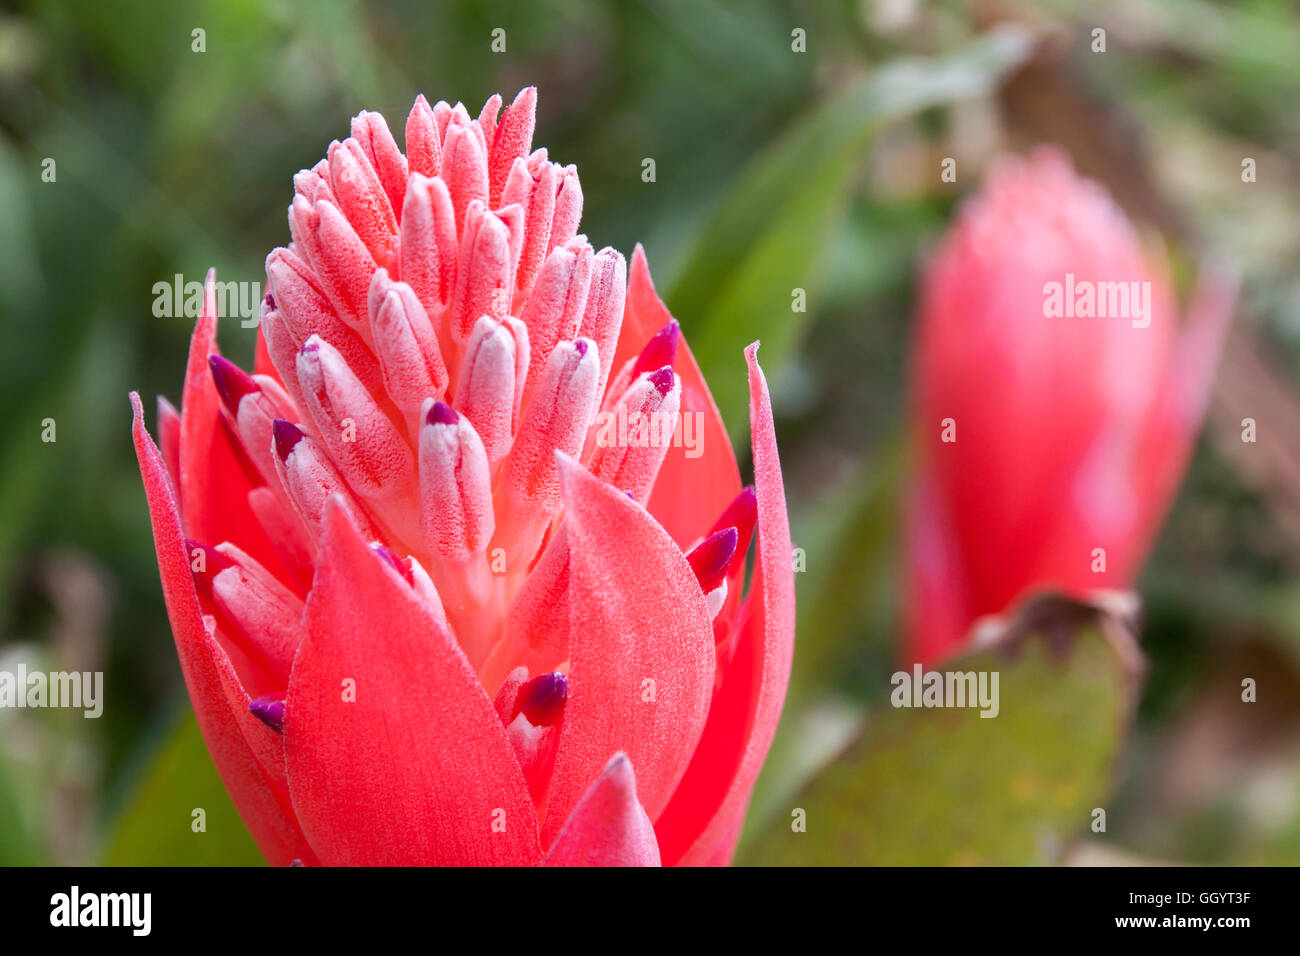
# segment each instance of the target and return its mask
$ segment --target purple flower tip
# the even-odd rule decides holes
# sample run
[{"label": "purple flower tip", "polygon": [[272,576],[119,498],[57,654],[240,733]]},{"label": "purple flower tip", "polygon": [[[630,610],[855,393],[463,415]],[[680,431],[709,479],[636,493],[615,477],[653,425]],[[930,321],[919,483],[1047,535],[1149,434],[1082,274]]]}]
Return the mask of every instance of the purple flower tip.
[{"label": "purple flower tip", "polygon": [[728,527],[711,535],[697,546],[687,555],[687,559],[706,594],[719,586],[725,578],[731,561],[737,549],[739,535],[736,528]]},{"label": "purple flower tip", "polygon": [[662,396],[667,396],[672,389],[675,381],[675,377],[671,366],[665,366],[650,374],[649,379]]},{"label": "purple flower tip", "polygon": [[386,546],[378,542],[371,542],[370,549],[381,558],[409,583],[413,584],[413,575],[409,566],[399,558],[397,554]]},{"label": "purple flower tip", "polygon": [[589,348],[589,340],[582,338],[580,338],[574,341],[574,348],[580,357],[585,357]]},{"label": "purple flower tip", "polygon": [[249,712],[277,733],[282,733],[286,702],[284,694],[269,694],[250,701]]},{"label": "purple flower tip", "polygon": [[561,714],[568,694],[568,680],[565,674],[557,671],[540,675],[528,681],[520,687],[514,706],[515,715],[522,712],[531,724],[537,726],[548,726],[554,723]]},{"label": "purple flower tip", "polygon": [[268,290],[264,297],[264,302],[268,310],[276,310],[276,302],[272,293]]},{"label": "purple flower tip", "polygon": [[282,461],[286,460],[298,442],[304,437],[304,433],[295,425],[284,419],[275,419],[273,423],[273,438],[276,451]]},{"label": "purple flower tip", "polygon": [[446,425],[458,424],[459,415],[446,403],[436,400],[426,415],[426,422],[431,425],[441,424]]},{"label": "purple flower tip", "polygon": [[674,361],[680,339],[680,326],[676,320],[670,320],[666,325],[650,338],[637,359],[633,374],[637,375],[666,366],[671,366]]},{"label": "purple flower tip", "polygon": [[247,394],[260,391],[259,387],[250,375],[224,357],[216,354],[211,354],[208,358],[208,362],[215,386],[223,404],[232,415],[236,415],[241,398]]}]

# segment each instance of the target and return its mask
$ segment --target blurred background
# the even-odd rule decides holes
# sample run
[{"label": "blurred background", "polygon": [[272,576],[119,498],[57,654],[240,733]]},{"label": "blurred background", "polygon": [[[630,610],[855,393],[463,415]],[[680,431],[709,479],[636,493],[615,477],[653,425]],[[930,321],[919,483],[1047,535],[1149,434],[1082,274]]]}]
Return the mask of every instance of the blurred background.
[{"label": "blurred background", "polygon": [[[781,732],[753,803],[742,863],[809,774],[841,750],[888,691],[898,654],[897,559],[907,356],[919,264],[993,155],[1048,140],[1063,145],[1083,173],[1103,181],[1142,228],[1161,238],[1184,285],[1207,250],[1239,263],[1244,291],[1194,463],[1141,581],[1146,675],[1131,722],[1081,707],[1072,733],[1102,735],[1101,760],[1071,765],[1074,737],[1053,740],[1060,787],[1013,786],[1014,806],[1002,812],[956,769],[939,799],[933,841],[902,853],[907,862],[1300,862],[1300,197],[1299,14],[1289,1],[1101,0],[1092,3],[717,0],[317,3],[270,0],[178,3],[35,0],[4,5],[0,26],[0,401],[0,669],[104,670],[106,706],[98,721],[69,710],[0,710],[0,863],[242,863],[260,859],[221,790],[193,724],[163,607],[144,498],[129,436],[128,389],[163,395],[177,403],[192,319],[153,316],[154,283],[217,268],[220,279],[261,282],[264,254],[286,241],[292,173],[315,162],[361,108],[383,111],[397,130],[417,92],[477,109],[489,94],[539,86],[537,144],[579,169],[585,195],[583,229],[595,246],[644,243],[657,285],[692,345],[735,436],[745,436],[743,345],[760,336],[776,407],[795,541],[805,552],[794,681]],[[223,321],[223,351],[249,366],[253,333]],[[966,854],[943,834],[951,832],[991,831],[986,852]],[[1255,706],[1236,704],[1243,672],[1268,685]],[[1254,446],[1239,441],[1245,414],[1267,423]],[[942,183],[936,173],[943,156],[960,156],[958,182]],[[1087,808],[1107,807],[1106,832],[1091,832]],[[191,807],[207,809],[207,834],[191,831]],[[1241,183],[1244,156],[1258,160],[1258,182]],[[807,290],[807,312],[789,310],[794,287]],[[864,810],[849,826],[888,829]],[[1096,26],[1106,29],[1106,53],[1089,49]],[[506,52],[491,52],[493,29],[505,29]],[[644,157],[655,158],[656,182],[642,182]],[[58,440],[41,440],[50,417]]]}]

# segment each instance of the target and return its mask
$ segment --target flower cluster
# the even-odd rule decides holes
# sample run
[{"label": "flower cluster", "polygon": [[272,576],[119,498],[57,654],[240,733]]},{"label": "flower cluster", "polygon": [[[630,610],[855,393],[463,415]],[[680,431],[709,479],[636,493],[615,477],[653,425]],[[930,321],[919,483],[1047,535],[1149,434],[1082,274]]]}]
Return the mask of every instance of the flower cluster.
[{"label": "flower cluster", "polygon": [[[532,149],[536,92],[527,88],[507,107],[494,95],[479,114],[419,97],[406,121],[403,153],[380,114],[362,112],[317,165],[294,176],[289,245],[271,252],[252,374],[219,355],[212,287],[194,333],[180,412],[159,400],[159,447],[146,435],[136,395],[134,430],[172,629],[200,726],[224,781],[268,860],[314,864],[726,863],[783,703],[794,636],[789,532],[766,383],[748,348],[755,485],[744,489],[726,431],[680,329],[654,291],[644,254],[594,248],[578,230],[583,198],[576,170]],[[599,415],[659,422],[669,435],[682,414],[697,416],[695,443],[594,440]],[[744,594],[750,537],[758,540],[749,593]]]}]

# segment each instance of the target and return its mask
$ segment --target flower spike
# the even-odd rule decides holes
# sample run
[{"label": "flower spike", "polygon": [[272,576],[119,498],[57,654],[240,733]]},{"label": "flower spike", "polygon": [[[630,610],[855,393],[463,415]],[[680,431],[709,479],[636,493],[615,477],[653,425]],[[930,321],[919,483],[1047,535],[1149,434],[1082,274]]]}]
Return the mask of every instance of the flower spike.
[{"label": "flower spike", "polygon": [[[294,174],[284,245],[269,252],[251,373],[218,353],[216,275],[209,273],[178,410],[159,400],[160,451],[150,440],[134,393],[132,435],[147,495],[167,611],[200,729],[240,814],[271,862],[281,865],[651,865],[726,861],[784,696],[794,626],[788,531],[767,390],[749,349],[755,487],[743,491],[728,435],[680,328],[654,293],[643,251],[595,250],[580,228],[584,194],[576,169],[533,147],[538,92],[527,86],[509,103],[494,94],[477,111],[418,96],[405,120],[401,147],[383,115],[362,110],[320,161]],[[753,535],[759,543],[750,593],[744,594],[745,552]]]}]

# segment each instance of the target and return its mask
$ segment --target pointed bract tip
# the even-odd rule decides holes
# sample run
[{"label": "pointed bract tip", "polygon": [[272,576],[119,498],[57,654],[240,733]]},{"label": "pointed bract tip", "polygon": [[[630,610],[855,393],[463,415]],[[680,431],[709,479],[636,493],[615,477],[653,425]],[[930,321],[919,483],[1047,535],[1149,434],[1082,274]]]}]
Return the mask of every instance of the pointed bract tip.
[{"label": "pointed bract tip", "polygon": [[246,394],[260,391],[259,386],[249,374],[219,354],[210,354],[207,359],[215,387],[224,406],[232,415],[236,415],[240,401]]},{"label": "pointed bract tip", "polygon": [[627,790],[631,794],[635,794],[635,773],[630,759],[625,752],[619,751],[614,754],[607,763],[602,773],[603,779]]},{"label": "pointed bract tip", "polygon": [[730,559],[727,575],[743,569],[745,560],[757,521],[757,498],[755,488],[751,485],[744,487],[723,512],[710,531],[711,536],[727,529],[733,529],[737,535],[737,539],[734,556]]},{"label": "pointed bract tip", "polygon": [[649,379],[662,396],[667,396],[672,390],[675,381],[675,377],[671,366],[665,366],[650,374]]},{"label": "pointed bract tip", "polygon": [[540,675],[528,681],[521,686],[516,697],[514,708],[514,716],[523,713],[529,722],[536,726],[550,726],[561,716],[568,693],[568,677],[563,673],[558,671]]},{"label": "pointed bract tip", "polygon": [[651,337],[638,357],[633,372],[634,376],[664,367],[671,367],[675,359],[680,339],[680,326],[676,320],[670,320],[666,325]]},{"label": "pointed bract tip", "polygon": [[744,531],[747,538],[757,519],[757,498],[753,485],[745,487],[727,507],[712,528],[710,534],[727,527],[734,527]]},{"label": "pointed bract tip", "polygon": [[686,557],[704,592],[708,593],[718,587],[726,577],[732,559],[736,552],[739,536],[736,528],[730,527],[715,532],[694,548]]},{"label": "pointed bract tip", "polygon": [[249,705],[249,712],[260,720],[276,733],[282,733],[286,702],[284,693],[264,695],[251,701]]},{"label": "pointed bract tip", "polygon": [[282,460],[286,460],[297,444],[305,435],[297,426],[286,420],[277,418],[273,422],[273,436],[276,453]]},{"label": "pointed bract tip", "polygon": [[415,584],[411,568],[391,549],[379,542],[371,542],[370,549],[381,558],[409,584]]},{"label": "pointed bract tip", "polygon": [[456,425],[459,421],[459,417],[456,411],[449,405],[440,401],[435,401],[429,409],[426,415],[426,423],[430,425]]}]

